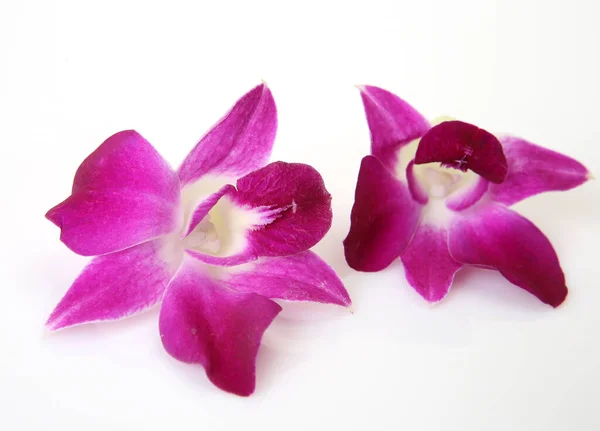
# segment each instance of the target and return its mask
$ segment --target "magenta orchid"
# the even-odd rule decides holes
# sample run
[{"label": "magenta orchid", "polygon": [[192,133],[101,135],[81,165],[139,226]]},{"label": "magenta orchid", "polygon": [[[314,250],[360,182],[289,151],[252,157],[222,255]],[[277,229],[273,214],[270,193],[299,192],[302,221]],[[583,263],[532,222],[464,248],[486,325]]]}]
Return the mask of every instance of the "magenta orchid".
[{"label": "magenta orchid", "polygon": [[350,298],[335,272],[310,249],[325,235],[332,223],[331,199],[318,172],[309,165],[279,162],[265,165],[270,155],[277,127],[276,105],[269,89],[263,84],[250,91],[203,137],[175,173],[149,143],[135,131],[124,131],[111,136],[82,163],[75,175],[71,196],[48,212],[46,217],[61,228],[61,240],[75,253],[95,257],[78,277],[49,317],[46,327],[55,330],[89,322],[120,319],[149,308],[162,301],[159,319],[160,336],[166,352],[182,362],[202,364],[210,380],[221,389],[245,397],[255,390],[255,361],[263,333],[282,309],[274,300],[309,301],[349,306]]},{"label": "magenta orchid", "polygon": [[590,172],[579,162],[516,137],[497,137],[471,124],[452,120],[440,121],[433,126],[419,113],[396,95],[377,87],[363,85],[360,89],[372,140],[371,154],[363,158],[358,178],[349,234],[344,242],[346,260],[351,267],[360,271],[381,271],[400,256],[409,284],[428,302],[437,302],[444,298],[449,290],[456,272],[466,265],[498,270],[508,281],[526,290],[547,304],[556,307],[563,302],[568,292],[558,258],[550,242],[535,225],[508,207],[540,192],[572,189],[591,178]]}]

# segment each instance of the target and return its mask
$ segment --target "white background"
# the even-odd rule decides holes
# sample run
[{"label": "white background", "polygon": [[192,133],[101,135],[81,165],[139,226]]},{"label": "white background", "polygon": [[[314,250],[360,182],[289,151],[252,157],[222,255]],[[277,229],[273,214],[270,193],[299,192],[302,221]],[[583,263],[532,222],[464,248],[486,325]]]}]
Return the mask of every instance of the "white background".
[{"label": "white background", "polygon": [[[1,190],[0,429],[7,430],[235,430],[371,429],[376,430],[600,430],[600,267],[597,245],[600,241],[599,182],[591,182],[573,191],[537,196],[515,207],[545,231],[559,254],[571,291],[566,302],[555,311],[492,272],[468,270],[459,274],[446,301],[430,307],[407,285],[399,263],[378,274],[358,274],[344,263],[342,241],[347,232],[359,160],[370,150],[368,130],[356,84],[378,85],[397,93],[430,118],[447,114],[496,132],[510,132],[583,161],[592,172],[600,173],[600,132],[598,126],[600,59],[600,5],[596,0],[412,1],[241,1],[237,3],[216,0],[188,2],[3,1],[0,6],[0,122]],[[157,332],[157,309],[120,323],[94,324],[50,335],[43,328],[44,320],[88,259],[76,256],[58,241],[59,230],[44,218],[45,211],[68,195],[75,168],[105,137],[125,128],[136,128],[175,166],[234,101],[263,79],[269,84],[279,108],[279,127],[273,159],[310,163],[320,170],[334,199],[334,227],[316,250],[338,271],[353,298],[355,315],[333,307],[289,305],[268,331],[258,357],[257,392],[248,399],[223,393],[209,383],[202,368],[178,363],[163,351]]]}]

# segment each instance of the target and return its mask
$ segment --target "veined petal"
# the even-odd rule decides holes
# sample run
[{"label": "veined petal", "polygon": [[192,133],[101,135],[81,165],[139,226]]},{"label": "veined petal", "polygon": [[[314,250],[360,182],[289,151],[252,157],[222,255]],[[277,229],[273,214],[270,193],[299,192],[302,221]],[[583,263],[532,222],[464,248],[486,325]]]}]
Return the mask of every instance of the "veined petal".
[{"label": "veined petal", "polygon": [[176,174],[149,143],[136,132],[131,130],[117,133],[109,138],[82,163],[76,173],[71,196],[48,212],[46,217],[61,228],[61,240],[73,251],[82,255],[99,255],[121,250],[172,232],[181,224],[179,208],[179,182]]},{"label": "veined petal", "polygon": [[413,238],[401,257],[405,270],[406,277],[411,286],[428,302],[438,302],[446,296],[450,288],[455,275],[462,265],[453,259],[448,250],[448,244],[447,231],[443,228],[430,224],[420,224]]},{"label": "veined petal", "polygon": [[275,137],[277,125],[277,116],[275,103],[271,93],[267,86],[263,83],[253,89],[236,102],[232,109],[205,135],[187,157],[178,171],[182,185],[190,184],[206,174],[239,177],[264,166],[269,159]]},{"label": "veined petal", "polygon": [[530,196],[547,191],[565,191],[580,185],[592,177],[587,168],[577,161],[571,158],[551,150],[546,149],[516,137],[505,137],[500,139],[508,162],[508,174],[503,184],[495,184],[490,187],[490,194],[493,200],[507,205],[511,205]]},{"label": "veined petal", "polygon": [[159,319],[159,328],[163,346],[170,355],[183,362],[202,364],[210,380],[221,389],[242,396],[247,396],[253,393],[255,388],[255,362],[263,333],[282,308],[274,302],[257,294],[236,292],[221,286],[203,271],[202,264],[190,258],[186,258],[182,267],[171,283],[165,295]]},{"label": "veined petal", "polygon": [[381,270],[385,268],[404,251],[416,229],[421,210],[421,205],[414,201],[407,186],[395,178],[392,173],[385,168],[380,160],[373,156],[366,156],[362,161],[357,182],[354,205],[351,214],[351,224],[350,231],[344,242],[345,256],[348,263],[353,269],[370,272]]},{"label": "veined petal", "polygon": [[328,231],[332,223],[331,197],[325,187],[321,176],[315,169],[307,165],[295,163],[274,162],[239,179],[237,183],[237,190],[222,197],[210,213],[219,239],[219,249],[212,253],[192,247],[187,247],[192,255],[203,262],[215,265],[235,265],[254,260],[260,256],[284,256],[299,253],[315,245]]},{"label": "veined petal", "polygon": [[496,137],[490,133],[473,125],[459,121],[445,121],[431,128],[420,140],[415,159],[415,164],[421,164],[435,162],[441,162],[443,165],[465,171],[469,169],[495,184],[503,182],[507,174],[507,162],[500,143]]},{"label": "veined petal", "polygon": [[309,165],[296,163],[275,162],[238,180],[237,185],[238,193],[234,196],[237,203],[252,208],[284,209],[273,222],[261,229],[251,232],[252,241],[256,243],[254,247],[263,256],[278,256],[294,254],[308,249],[318,243],[328,231],[332,222],[331,197],[319,172]]},{"label": "veined petal", "polygon": [[225,285],[239,292],[253,292],[272,299],[280,299],[292,301],[308,301],[349,306],[351,302],[349,295],[334,270],[314,253],[310,251],[305,251],[292,256],[262,258],[257,261],[223,271],[222,281]]},{"label": "veined petal", "polygon": [[387,168],[394,172],[397,161],[397,154],[399,150],[413,140],[421,137],[429,130],[430,126],[426,119],[407,103],[395,95],[383,89],[372,86],[359,87],[371,135],[372,144],[371,153],[382,161]]},{"label": "veined petal", "polygon": [[449,234],[449,249],[453,258],[462,263],[497,269],[507,280],[531,293],[543,302],[556,307],[563,302],[568,292],[558,258],[551,244],[544,235],[533,223],[502,205],[489,204],[463,216],[456,216],[450,225]]},{"label": "veined petal", "polygon": [[178,267],[181,255],[173,251],[164,240],[160,239],[126,249],[122,251],[94,258],[86,267],[73,284],[51,314],[46,324],[49,329],[54,330],[89,322],[121,319],[151,307],[161,300],[164,290]]}]

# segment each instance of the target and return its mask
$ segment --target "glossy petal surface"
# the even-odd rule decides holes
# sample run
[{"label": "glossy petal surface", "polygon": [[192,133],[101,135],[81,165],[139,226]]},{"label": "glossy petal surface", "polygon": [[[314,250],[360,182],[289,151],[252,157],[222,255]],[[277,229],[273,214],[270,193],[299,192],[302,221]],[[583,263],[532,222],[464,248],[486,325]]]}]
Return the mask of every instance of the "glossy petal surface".
[{"label": "glossy petal surface", "polygon": [[310,250],[290,256],[273,258],[264,258],[240,267],[233,268],[224,275],[223,282],[229,287],[239,292],[253,292],[269,298],[293,301],[309,301],[347,306],[351,304],[350,298],[342,283],[331,267]]},{"label": "glossy petal surface", "polygon": [[422,206],[414,201],[407,186],[400,182],[383,165],[375,156],[366,156],[361,163],[355,195],[355,201],[351,214],[351,224],[350,231],[344,242],[345,256],[348,263],[352,268],[361,271],[378,271],[385,268],[404,251],[415,231]]},{"label": "glossy petal surface", "polygon": [[490,133],[473,125],[459,121],[445,121],[431,128],[420,140],[415,159],[415,164],[421,164],[435,162],[441,162],[443,165],[465,171],[469,169],[490,181],[496,183],[501,183],[507,175],[507,162],[500,143],[498,139]]},{"label": "glossy petal surface", "polygon": [[372,86],[361,86],[360,91],[371,135],[371,154],[379,158],[388,169],[394,170],[397,160],[397,153],[400,148],[425,134],[430,127],[426,119],[407,103],[395,95],[383,89]]},{"label": "glossy petal surface", "polygon": [[48,212],[46,217],[61,228],[61,240],[73,251],[82,255],[100,255],[120,250],[159,237],[176,229],[181,221],[178,210],[179,200],[179,182],[176,174],[149,143],[135,131],[124,131],[111,136],[81,164],[75,176],[71,196]]},{"label": "glossy petal surface", "polygon": [[508,164],[508,175],[502,184],[493,184],[490,190],[492,199],[507,205],[511,205],[533,195],[549,191],[564,191],[578,186],[591,178],[590,172],[579,162],[571,158],[551,150],[546,149],[521,139],[513,137],[500,138]]},{"label": "glossy petal surface", "polygon": [[46,324],[49,329],[55,330],[88,322],[120,319],[149,308],[161,300],[164,291],[178,265],[178,256],[169,252],[161,240],[155,240],[114,253],[94,258],[86,267],[73,284],[51,314]]},{"label": "glossy petal surface", "polygon": [[277,115],[275,103],[271,93],[267,86],[263,83],[240,98],[229,112],[205,135],[187,157],[179,169],[178,173],[183,185],[190,184],[206,174],[238,177],[244,175],[265,165],[270,156],[277,128]]},{"label": "glossy petal surface", "polygon": [[187,257],[183,266],[169,286],[161,310],[159,323],[161,339],[165,348],[170,355],[183,362],[202,364],[210,380],[221,389],[238,395],[247,396],[253,393],[255,388],[255,362],[263,333],[282,308],[274,302],[257,294],[236,292],[221,286],[203,271],[201,264]]},{"label": "glossy petal surface", "polygon": [[463,266],[454,260],[448,250],[448,242],[446,230],[430,224],[420,224],[413,238],[401,257],[404,266],[407,279],[413,288],[428,302],[437,302],[444,298],[450,289],[455,273]]},{"label": "glossy petal surface", "polygon": [[457,216],[451,224],[449,231],[449,249],[453,258],[462,263],[498,269],[507,280],[531,293],[543,302],[556,307],[563,302],[568,292],[558,258],[552,246],[546,237],[533,223],[502,205],[492,204],[480,208],[464,216]]}]

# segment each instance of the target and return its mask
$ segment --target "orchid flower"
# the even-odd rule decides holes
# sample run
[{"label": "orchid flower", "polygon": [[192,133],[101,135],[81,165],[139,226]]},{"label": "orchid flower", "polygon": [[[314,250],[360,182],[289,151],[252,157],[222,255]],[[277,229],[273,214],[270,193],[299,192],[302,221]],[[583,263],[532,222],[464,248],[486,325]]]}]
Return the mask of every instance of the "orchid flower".
[{"label": "orchid flower", "polygon": [[346,261],[355,270],[371,272],[383,270],[400,256],[408,283],[428,302],[437,302],[444,298],[449,290],[456,272],[467,265],[497,270],[510,282],[524,289],[546,304],[556,307],[563,302],[568,292],[558,258],[550,242],[534,224],[509,208],[513,204],[540,192],[572,189],[591,178],[590,172],[580,163],[568,157],[515,137],[497,137],[471,124],[447,119],[432,125],[406,102],[388,91],[372,86],[362,86],[360,90],[372,139],[371,154],[363,158],[359,172],[349,234],[344,242]]},{"label": "orchid flower", "polygon": [[276,108],[270,90],[263,84],[250,91],[204,136],[175,172],[140,134],[132,130],[120,132],[110,137],[83,161],[75,176],[71,196],[48,212],[46,216],[61,229],[61,241],[76,254],[95,257],[85,268],[50,315],[46,325],[53,330],[89,322],[120,319],[145,310],[162,301],[159,319],[159,331],[165,351],[181,362],[202,364],[210,380],[221,389],[243,396],[251,395],[255,388],[255,361],[263,333],[282,309],[274,300],[311,301],[349,306],[350,299],[340,280],[330,267],[309,249],[325,235],[332,222],[331,198],[319,173],[305,164],[277,162],[265,165],[270,155],[276,131]]}]

